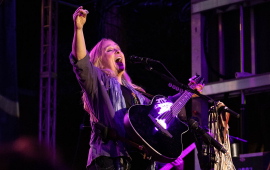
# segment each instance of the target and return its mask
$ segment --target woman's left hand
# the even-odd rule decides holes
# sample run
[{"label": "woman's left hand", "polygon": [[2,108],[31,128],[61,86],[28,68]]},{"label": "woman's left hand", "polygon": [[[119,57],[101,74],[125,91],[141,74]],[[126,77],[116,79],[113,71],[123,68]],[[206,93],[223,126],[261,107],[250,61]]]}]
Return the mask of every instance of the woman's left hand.
[{"label": "woman's left hand", "polygon": [[201,84],[197,84],[195,87],[196,90],[201,93],[204,87],[205,86]]},{"label": "woman's left hand", "polygon": [[[201,93],[204,87],[205,86],[201,84],[197,84],[194,88],[195,89],[200,93]],[[193,93],[192,97],[198,97],[198,95],[194,94]]]}]

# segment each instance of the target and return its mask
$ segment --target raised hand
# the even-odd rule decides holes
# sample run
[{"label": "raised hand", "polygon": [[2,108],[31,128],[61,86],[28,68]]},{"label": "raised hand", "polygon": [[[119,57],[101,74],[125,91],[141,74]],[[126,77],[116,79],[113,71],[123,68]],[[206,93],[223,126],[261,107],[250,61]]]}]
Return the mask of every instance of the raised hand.
[{"label": "raised hand", "polygon": [[86,10],[82,9],[84,7],[80,6],[74,13],[73,15],[74,27],[76,29],[82,29],[86,21],[87,14],[90,13]]},{"label": "raised hand", "polygon": [[72,55],[79,60],[83,59],[86,55],[87,53],[84,36],[83,31],[83,29],[82,29],[86,21],[87,14],[90,13],[86,10],[82,9],[83,8],[82,6],[78,8],[73,15],[74,27],[74,34],[72,46]]}]

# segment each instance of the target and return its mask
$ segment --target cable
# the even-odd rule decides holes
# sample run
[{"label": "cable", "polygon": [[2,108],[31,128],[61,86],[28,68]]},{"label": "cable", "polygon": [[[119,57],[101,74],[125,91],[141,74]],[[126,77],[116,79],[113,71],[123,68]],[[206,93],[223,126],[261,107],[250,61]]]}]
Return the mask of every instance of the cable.
[{"label": "cable", "polygon": [[170,75],[174,80],[178,81],[170,72],[164,65],[164,64],[159,61],[157,62],[160,63],[164,68]]}]

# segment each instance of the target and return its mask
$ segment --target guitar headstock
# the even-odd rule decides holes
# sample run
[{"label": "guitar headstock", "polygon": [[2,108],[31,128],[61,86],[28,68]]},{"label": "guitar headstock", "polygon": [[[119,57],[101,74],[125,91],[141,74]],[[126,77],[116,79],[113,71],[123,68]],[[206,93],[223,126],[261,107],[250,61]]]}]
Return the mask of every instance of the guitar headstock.
[{"label": "guitar headstock", "polygon": [[190,81],[189,85],[192,89],[193,88],[197,85],[201,85],[204,86],[205,85],[204,82],[205,82],[204,77],[203,79],[200,75],[196,74],[196,75],[190,78],[189,81]]}]

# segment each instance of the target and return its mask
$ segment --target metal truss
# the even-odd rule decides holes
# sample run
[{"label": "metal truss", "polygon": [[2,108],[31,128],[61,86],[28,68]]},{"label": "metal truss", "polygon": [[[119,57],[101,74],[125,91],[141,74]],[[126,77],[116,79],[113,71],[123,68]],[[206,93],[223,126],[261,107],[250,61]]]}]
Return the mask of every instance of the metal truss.
[{"label": "metal truss", "polygon": [[[245,104],[245,95],[250,94],[262,92],[270,89],[269,73],[257,75],[255,69],[256,71],[255,39],[254,12],[252,6],[257,4],[267,2],[260,0],[225,0],[221,1],[217,0],[211,0],[199,1],[193,0],[191,8],[191,15],[192,51],[192,76],[196,73],[201,75],[205,78],[207,83],[208,77],[207,66],[204,55],[203,48],[203,43],[202,36],[203,28],[205,17],[202,12],[212,9],[216,9],[223,6],[228,6],[228,10],[230,5],[241,4],[236,7],[239,9],[240,23],[241,27],[240,32],[240,47],[241,53],[240,59],[241,69],[237,78],[227,81],[222,81],[210,83],[206,84],[203,94],[208,95],[217,99],[221,95],[227,92],[230,92],[230,96],[241,95],[241,104]],[[251,49],[251,66],[252,74],[245,76],[241,76],[246,74],[244,71],[243,38],[243,6],[247,6],[248,4],[251,8],[250,9],[250,21]],[[222,20],[220,16],[219,17],[219,37],[219,61],[224,61],[224,57],[223,40]],[[200,113],[203,115],[208,115],[206,109],[199,109],[198,107]],[[224,68],[224,62],[220,62],[219,65],[220,68]],[[203,125],[207,125],[207,120],[208,119],[204,118],[205,122],[202,122]],[[200,102],[195,101],[194,105],[198,105]],[[224,69],[220,69],[220,71],[223,75]]]},{"label": "metal truss", "polygon": [[[224,75],[224,45],[222,19],[220,12],[218,14],[218,9],[222,7],[226,7],[226,11],[237,9],[239,11],[240,23],[239,21],[240,29],[240,58],[241,69],[236,74],[236,78],[229,80],[221,80],[217,82],[206,83],[203,94],[211,97],[216,100],[224,97],[224,93],[230,93],[230,97],[241,96],[241,106],[240,129],[239,127],[240,134],[240,138],[247,137],[247,134],[244,134],[246,127],[245,128],[244,117],[246,117],[245,111],[245,96],[249,94],[259,93],[270,90],[270,73],[260,74],[256,74],[256,52],[255,43],[256,39],[255,36],[254,11],[253,6],[257,4],[264,3],[270,0],[191,0],[191,28],[192,50],[192,76],[196,73],[201,75],[208,81],[208,69],[204,54],[203,41],[203,31],[206,17],[203,13],[208,10],[217,10],[219,29],[219,58],[220,64],[219,62],[220,73]],[[251,68],[252,74],[248,74],[244,72],[243,35],[243,6],[249,6],[250,14],[250,34],[251,42],[250,46],[251,58]],[[208,102],[199,98],[192,100],[192,110],[201,115],[201,126],[208,126]],[[199,162],[195,151],[195,170],[200,169]],[[242,151],[245,149],[242,144]]]},{"label": "metal truss", "polygon": [[40,77],[40,93],[39,116],[39,139],[40,143],[44,143],[55,151],[55,144],[56,122],[56,90],[57,78],[56,80],[57,74],[57,32],[58,24],[57,26],[58,12],[58,0],[42,0],[41,19],[41,54]]}]

